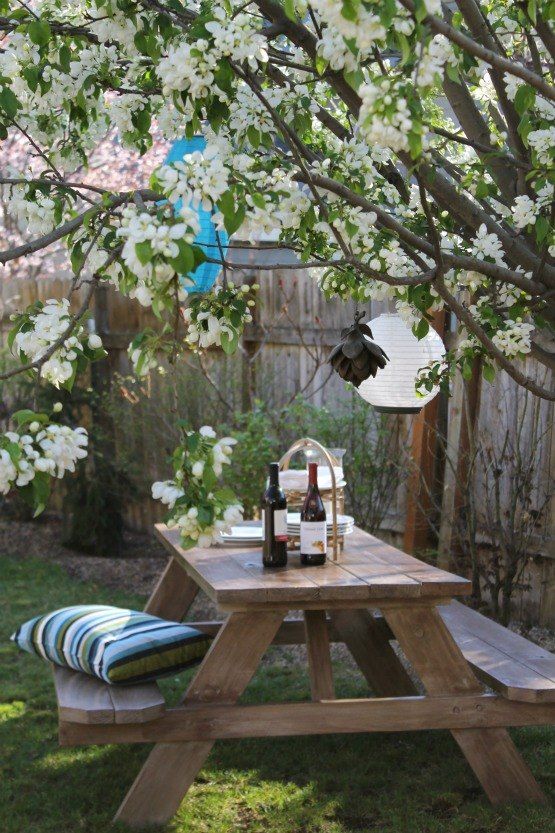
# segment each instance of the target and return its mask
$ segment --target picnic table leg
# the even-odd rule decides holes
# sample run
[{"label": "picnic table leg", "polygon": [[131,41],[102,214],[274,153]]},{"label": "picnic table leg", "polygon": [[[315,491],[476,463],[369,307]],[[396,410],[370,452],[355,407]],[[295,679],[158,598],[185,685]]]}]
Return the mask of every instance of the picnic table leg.
[{"label": "picnic table leg", "polygon": [[356,610],[345,609],[330,612],[332,623],[349,650],[366,679],[371,690],[377,697],[409,696],[417,693],[416,687],[392,647],[387,637],[371,612],[364,609]]},{"label": "picnic table leg", "polygon": [[177,558],[171,557],[159,579],[144,609],[147,613],[173,621],[181,621],[187,612],[199,591],[199,587],[183,568]]},{"label": "picnic table leg", "polygon": [[330,643],[325,610],[304,610],[305,632],[312,699],[316,701],[328,699],[335,699],[335,694],[330,652]]},{"label": "picnic table leg", "polygon": [[[283,619],[283,612],[269,611],[250,613],[232,613],[219,632],[184,697],[182,703],[223,701],[229,703],[237,700],[253,675],[266,649],[271,643]],[[212,749],[213,741],[161,743],[155,745],[116,814],[116,818],[133,827],[139,827],[164,823],[175,814],[183,798]]]},{"label": "picnic table leg", "polygon": [[[483,690],[435,607],[408,607],[384,609],[384,616],[429,693],[435,695],[477,693]],[[481,784],[492,804],[528,801],[545,802],[546,798],[530,770],[518,752],[506,729],[502,728],[453,730],[452,734]]]}]

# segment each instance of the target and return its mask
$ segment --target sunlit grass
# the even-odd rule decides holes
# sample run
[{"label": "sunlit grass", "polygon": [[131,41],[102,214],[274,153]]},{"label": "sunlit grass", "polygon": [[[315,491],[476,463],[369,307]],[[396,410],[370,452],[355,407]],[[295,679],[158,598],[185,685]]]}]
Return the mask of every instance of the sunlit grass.
[{"label": "sunlit grass", "polygon": [[[444,731],[406,734],[352,735],[219,742],[174,820],[164,829],[170,833],[260,833],[509,833],[545,833],[555,828],[555,814],[550,808],[526,807],[490,808],[450,735]],[[0,557],[0,833],[100,833],[126,830],[122,825],[110,826],[119,802],[143,762],[148,749],[140,746],[97,747],[61,749],[57,746],[55,700],[49,667],[38,659],[17,651],[7,639],[18,623],[39,612],[72,603],[101,602],[142,607],[143,600],[72,580],[59,568],[42,561],[18,561]],[[257,673],[244,698],[250,702],[283,699],[299,700],[308,697],[307,676],[287,649],[271,649],[270,661]],[[533,728],[514,732],[515,740],[546,791],[554,797],[554,730]],[[364,684],[347,667],[335,663],[338,693],[342,696],[364,696]],[[163,682],[165,696],[174,700],[186,684],[187,674]]]}]

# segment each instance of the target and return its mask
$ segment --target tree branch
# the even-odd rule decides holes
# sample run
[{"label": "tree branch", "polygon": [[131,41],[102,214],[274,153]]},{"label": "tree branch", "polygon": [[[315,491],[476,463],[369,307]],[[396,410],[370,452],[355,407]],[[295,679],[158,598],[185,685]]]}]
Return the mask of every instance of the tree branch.
[{"label": "tree branch", "polygon": [[489,354],[495,358],[500,366],[521,386],[537,396],[555,402],[555,389],[546,389],[539,385],[532,379],[516,368],[485,332],[467,308],[450,293],[442,279],[438,279],[434,284],[438,293],[449,306],[460,321],[464,323],[466,327],[480,342],[487,350]]},{"label": "tree branch", "polygon": [[[550,84],[518,62],[509,60],[478,43],[450,25],[445,21],[433,15],[427,15],[422,22],[435,32],[444,35],[452,42],[456,44],[471,55],[500,70],[520,78],[539,92],[548,100],[555,101],[555,90]],[[415,5],[414,0],[399,0],[402,6],[414,15]]]}]

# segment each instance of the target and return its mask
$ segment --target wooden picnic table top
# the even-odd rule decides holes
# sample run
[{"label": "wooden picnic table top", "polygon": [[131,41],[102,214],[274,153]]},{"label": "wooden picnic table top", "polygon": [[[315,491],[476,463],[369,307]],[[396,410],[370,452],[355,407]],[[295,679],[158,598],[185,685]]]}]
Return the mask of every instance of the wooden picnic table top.
[{"label": "wooden picnic table top", "polygon": [[329,560],[322,567],[301,566],[298,554],[290,553],[287,567],[275,570],[264,569],[261,552],[258,548],[222,547],[183,549],[180,544],[178,531],[157,523],[155,527],[156,534],[170,554],[177,558],[186,571],[214,602],[223,608],[236,609],[250,608],[269,604],[297,609],[313,607],[353,606],[358,603],[362,607],[374,600],[390,601],[421,598],[461,596],[470,593],[471,584],[468,580],[435,567],[405,553],[358,528],[345,539],[345,549],[337,562]]}]

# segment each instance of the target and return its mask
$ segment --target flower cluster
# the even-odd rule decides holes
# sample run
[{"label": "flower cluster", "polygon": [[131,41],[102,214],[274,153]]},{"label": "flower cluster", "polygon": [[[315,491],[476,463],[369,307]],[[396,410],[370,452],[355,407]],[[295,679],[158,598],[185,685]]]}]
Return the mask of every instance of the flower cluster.
[{"label": "flower cluster", "polygon": [[55,226],[60,217],[60,205],[48,195],[38,190],[29,193],[25,186],[10,186],[7,202],[7,210],[16,220],[21,230],[25,230],[32,235],[43,235],[51,231]]},{"label": "flower cluster", "polygon": [[266,39],[256,32],[256,18],[248,14],[240,13],[230,16],[220,5],[211,10],[213,19],[206,22],[204,27],[212,39],[200,38],[193,43],[182,42],[169,48],[165,57],[161,59],[158,65],[158,74],[162,82],[162,91],[165,96],[170,96],[174,92],[186,91],[192,99],[204,99],[208,96],[214,94],[222,101],[227,101],[227,95],[216,83],[216,75],[221,58],[226,58],[239,63],[246,61],[253,70],[257,69],[258,63],[267,61]]},{"label": "flower cluster", "polygon": [[473,254],[480,260],[489,260],[499,265],[504,265],[502,244],[498,237],[495,233],[488,233],[486,225],[482,224],[479,228],[476,236],[473,241]]},{"label": "flower cluster", "polygon": [[196,207],[201,205],[206,211],[210,210],[228,188],[228,181],[229,173],[222,161],[217,146],[207,146],[203,153],[196,151],[188,155],[181,161],[160,167],[156,172],[153,178],[153,184],[159,186],[163,192],[174,205],[180,198],[186,206],[191,203]]},{"label": "flower cluster", "polygon": [[453,66],[457,66],[457,58],[451,44],[444,35],[436,35],[429,44],[417,66],[416,81],[419,87],[428,87],[439,81],[443,80],[444,67],[447,63]]},{"label": "flower cluster", "polygon": [[[385,78],[375,83],[369,83],[362,85],[359,91],[362,101],[359,116],[359,126],[364,137],[369,144],[374,144],[396,151],[406,151],[410,149],[410,135],[413,128],[413,120],[407,97],[409,93],[408,86]],[[406,91],[402,86],[407,86]]]},{"label": "flower cluster", "polygon": [[[51,422],[51,415],[26,411],[19,411],[13,417],[18,427],[18,431],[8,431],[0,436],[0,494],[5,495],[14,487],[21,489],[23,495],[33,506],[37,515],[44,508],[49,494],[51,477],[62,478],[67,471],[74,472],[76,461],[86,458],[88,439],[86,428],[75,428]],[[54,413],[62,410],[59,402],[54,408]]]},{"label": "flower cluster", "polygon": [[252,322],[251,308],[255,305],[253,294],[258,289],[258,285],[250,285],[235,286],[231,281],[225,286],[217,285],[212,293],[208,295],[192,294],[189,306],[181,312],[188,328],[185,339],[190,348],[197,351],[214,346],[220,347],[228,354],[235,352],[245,324]]},{"label": "flower cluster", "polygon": [[242,519],[242,507],[231,489],[218,486],[218,480],[222,473],[224,465],[229,465],[233,446],[237,441],[230,437],[218,439],[212,427],[204,426],[198,431],[185,431],[183,441],[175,450],[173,456],[174,478],[169,480],[156,482],[152,487],[152,497],[168,506],[170,513],[167,519],[168,526],[179,528],[183,547],[187,548],[198,546],[208,547],[220,539],[220,532]]},{"label": "flower cluster", "polygon": [[519,317],[515,320],[508,320],[505,324],[504,329],[498,329],[492,338],[493,343],[509,358],[521,358],[530,352],[531,348],[531,335],[535,328],[532,324],[525,322]]},{"label": "flower cluster", "polygon": [[526,226],[535,222],[538,208],[534,201],[528,195],[520,195],[515,198],[512,214],[514,224],[516,228],[525,228]]},{"label": "flower cluster", "polygon": [[386,31],[378,16],[368,9],[361,3],[351,7],[356,13],[356,20],[352,14],[348,15],[343,14],[345,8],[344,4],[335,0],[315,0],[314,7],[326,22],[330,30],[340,33],[345,39],[353,41],[360,50],[364,52],[369,51],[376,43],[384,40],[386,36]]},{"label": "flower cluster", "polygon": [[[192,245],[200,229],[198,215],[188,206],[183,206],[176,217],[165,208],[160,208],[155,215],[134,206],[127,206],[122,213],[122,223],[116,232],[117,236],[125,241],[122,250],[122,258],[129,271],[135,278],[128,290],[129,296],[135,298],[144,306],[152,306],[156,300],[161,307],[167,306],[172,296],[170,284],[179,274],[187,274],[195,268],[199,261],[200,250]],[[178,282],[173,295],[177,292],[178,300],[185,300],[186,292]],[[115,282],[120,283],[117,276]]]},{"label": "flower cluster", "polygon": [[[72,319],[68,299],[49,299],[44,304],[39,301],[27,309],[25,313],[13,316],[14,324],[9,337],[9,345],[16,352],[23,363],[37,362],[57,343],[72,324]],[[106,354],[102,346],[101,338],[96,334],[87,332],[82,323],[76,323],[68,335],[41,366],[41,376],[57,388],[64,387],[70,390],[78,370],[83,368],[87,362],[103,358]]]}]

